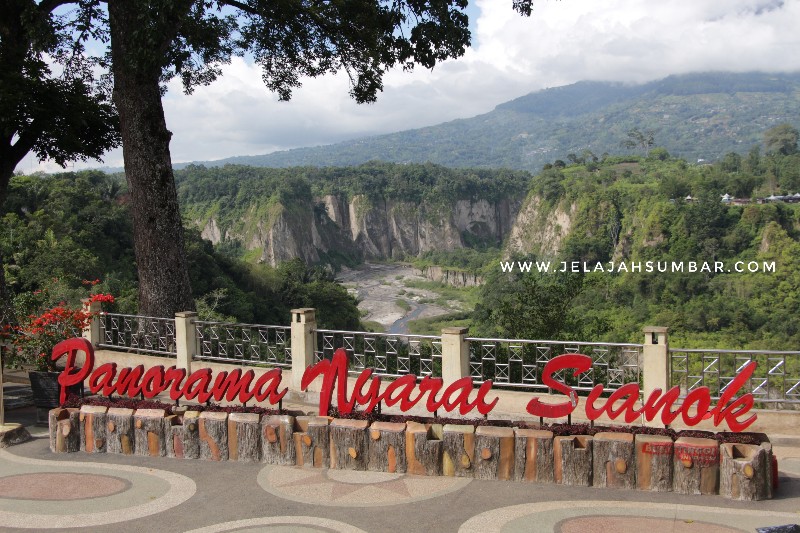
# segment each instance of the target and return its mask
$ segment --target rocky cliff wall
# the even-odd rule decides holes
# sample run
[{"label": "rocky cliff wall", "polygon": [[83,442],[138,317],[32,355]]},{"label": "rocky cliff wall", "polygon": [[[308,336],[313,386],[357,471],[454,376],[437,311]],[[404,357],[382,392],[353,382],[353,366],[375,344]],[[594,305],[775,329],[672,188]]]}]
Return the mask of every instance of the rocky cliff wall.
[{"label": "rocky cliff wall", "polygon": [[318,262],[328,253],[335,253],[358,259],[396,259],[409,256],[418,256],[428,251],[452,251],[479,241],[500,247],[512,227],[522,202],[515,199],[504,199],[498,202],[483,200],[455,200],[449,205],[430,205],[370,198],[360,194],[349,199],[336,195],[327,195],[314,201],[313,205],[274,206],[267,210],[252,209],[248,211],[247,220],[237,221],[236,227],[223,228],[216,217],[210,217],[201,228],[203,236],[216,244],[227,239],[237,239],[249,250],[261,250],[260,260],[273,265],[297,257],[309,262]]}]

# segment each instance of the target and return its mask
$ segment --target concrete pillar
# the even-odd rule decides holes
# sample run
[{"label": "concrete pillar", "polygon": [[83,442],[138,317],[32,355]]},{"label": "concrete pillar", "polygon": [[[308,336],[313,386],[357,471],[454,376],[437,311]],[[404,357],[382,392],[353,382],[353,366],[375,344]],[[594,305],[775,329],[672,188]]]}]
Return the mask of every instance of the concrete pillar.
[{"label": "concrete pillar", "polygon": [[176,359],[176,368],[185,369],[188,376],[191,372],[191,363],[194,355],[198,353],[197,339],[194,322],[198,316],[196,312],[178,312],[175,316],[175,337],[177,358]]},{"label": "concrete pillar", "polygon": [[88,298],[82,300],[83,312],[91,314],[91,317],[89,325],[83,329],[82,336],[86,339],[95,347],[101,342],[100,323],[101,318],[99,315],[101,311],[101,303],[97,301],[92,301]]},{"label": "concrete pillar", "polygon": [[292,377],[290,388],[295,391],[301,391],[301,380],[306,368],[312,365],[314,361],[314,331],[317,327],[315,315],[315,309],[310,308],[291,309],[291,343],[292,365]]},{"label": "concrete pillar", "polygon": [[645,400],[654,389],[665,391],[669,388],[670,377],[669,372],[668,328],[664,327],[647,326],[643,330],[645,338],[642,356],[643,390]]},{"label": "concrete pillar", "polygon": [[469,328],[455,327],[442,328],[442,376],[445,386],[450,384],[459,379],[470,375],[469,354],[469,344],[466,340]]}]

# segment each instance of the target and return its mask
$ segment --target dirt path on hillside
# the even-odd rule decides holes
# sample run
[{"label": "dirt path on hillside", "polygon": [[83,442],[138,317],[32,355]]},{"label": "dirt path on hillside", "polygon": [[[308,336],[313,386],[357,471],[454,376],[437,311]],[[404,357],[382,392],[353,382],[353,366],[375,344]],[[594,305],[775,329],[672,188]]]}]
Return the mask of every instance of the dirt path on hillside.
[{"label": "dirt path on hillside", "polygon": [[[423,289],[409,288],[404,284],[408,281],[427,281],[412,267],[407,265],[367,263],[356,269],[344,269],[336,278],[349,290],[355,293],[359,301],[359,309],[366,312],[363,320],[378,322],[389,333],[408,333],[408,322],[414,319],[431,317],[446,314],[453,311],[435,304],[419,302],[421,300],[433,300],[438,296],[435,292]],[[406,302],[408,309],[404,309],[400,300]]]}]

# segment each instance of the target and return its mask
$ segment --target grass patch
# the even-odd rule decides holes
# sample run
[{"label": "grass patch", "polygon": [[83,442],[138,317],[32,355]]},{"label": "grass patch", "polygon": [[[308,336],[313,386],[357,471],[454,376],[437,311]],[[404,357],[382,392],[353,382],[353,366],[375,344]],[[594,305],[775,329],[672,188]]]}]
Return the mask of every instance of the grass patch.
[{"label": "grass patch", "polygon": [[361,326],[364,331],[378,333],[382,333],[386,331],[384,326],[380,323],[375,321],[365,321],[361,320]]},{"label": "grass patch", "polygon": [[459,312],[434,317],[412,320],[408,322],[408,326],[410,334],[427,335],[441,335],[441,330],[446,327],[469,327],[471,322],[469,313]]},{"label": "grass patch", "polygon": [[455,287],[438,282],[431,281],[409,280],[404,283],[407,288],[413,288],[430,291],[438,294],[435,300],[426,299],[420,300],[420,302],[435,303],[444,307],[449,307],[448,301],[456,301],[466,308],[473,309],[478,299],[479,291],[479,287]]},{"label": "grass patch", "polygon": [[406,312],[410,311],[412,307],[411,306],[406,300],[400,299],[399,298],[395,300],[395,305],[400,308],[404,311]]}]

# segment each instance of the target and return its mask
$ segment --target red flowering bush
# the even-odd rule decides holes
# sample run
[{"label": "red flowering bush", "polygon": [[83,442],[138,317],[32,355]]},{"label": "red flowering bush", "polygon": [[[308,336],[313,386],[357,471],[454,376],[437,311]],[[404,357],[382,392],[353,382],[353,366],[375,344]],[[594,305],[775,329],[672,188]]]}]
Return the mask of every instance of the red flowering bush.
[{"label": "red flowering bush", "polygon": [[[89,311],[91,302],[114,303],[114,297],[110,294],[94,294],[83,300],[84,304],[69,305],[64,300],[52,305],[51,288],[46,288],[42,290],[20,294],[14,300],[16,323],[3,325],[0,336],[12,344],[9,366],[33,365],[38,370],[56,370],[50,356],[55,345],[61,341],[72,337],[81,336],[83,329],[87,327],[97,312]],[[84,281],[84,285],[95,286],[100,280]],[[58,280],[54,278],[53,283],[57,284]]]}]

